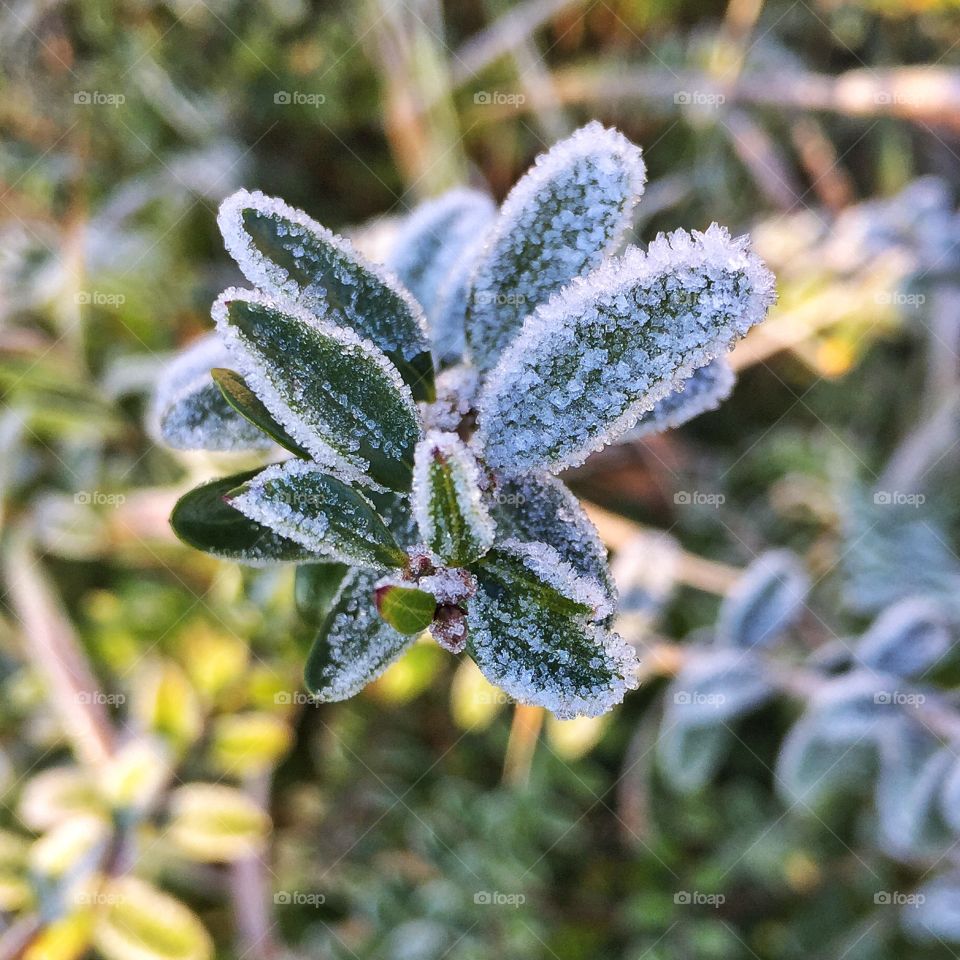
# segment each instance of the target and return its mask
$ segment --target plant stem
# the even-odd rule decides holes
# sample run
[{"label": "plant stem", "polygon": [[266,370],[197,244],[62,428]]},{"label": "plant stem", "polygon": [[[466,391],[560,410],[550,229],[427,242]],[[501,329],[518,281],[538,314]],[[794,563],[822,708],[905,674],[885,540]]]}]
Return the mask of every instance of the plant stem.
[{"label": "plant stem", "polygon": [[517,704],[515,709],[505,757],[503,776],[503,783],[512,787],[524,787],[528,782],[536,745],[544,720],[544,708],[537,706]]}]

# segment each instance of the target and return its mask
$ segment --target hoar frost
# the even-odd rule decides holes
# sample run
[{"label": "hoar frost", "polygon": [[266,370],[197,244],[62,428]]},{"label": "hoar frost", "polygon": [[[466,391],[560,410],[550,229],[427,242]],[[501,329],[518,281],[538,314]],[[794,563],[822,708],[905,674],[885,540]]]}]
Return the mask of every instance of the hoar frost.
[{"label": "hoar frost", "polygon": [[549,150],[515,186],[498,212],[483,192],[459,188],[422,206],[401,224],[387,266],[377,265],[302,212],[257,192],[240,191],[224,202],[218,219],[228,249],[255,290],[228,289],[213,306],[218,337],[204,339],[173,364],[158,386],[154,406],[155,434],[174,447],[277,450],[271,435],[296,457],[202,486],[181,497],[170,522],[190,545],[243,563],[303,562],[327,580],[311,614],[319,625],[306,668],[306,684],[319,700],[344,700],[381,675],[425,629],[449,653],[470,655],[488,679],[522,703],[540,704],[562,717],[601,715],[637,685],[637,652],[609,627],[618,602],[603,544],[576,498],[555,474],[608,443],[676,426],[717,405],[732,389],[734,373],[722,355],[764,315],[773,298],[772,278],[746,246],[715,224],[701,234],[678,231],[617,255],[646,181],[642,152],[617,132],[592,123]]}]

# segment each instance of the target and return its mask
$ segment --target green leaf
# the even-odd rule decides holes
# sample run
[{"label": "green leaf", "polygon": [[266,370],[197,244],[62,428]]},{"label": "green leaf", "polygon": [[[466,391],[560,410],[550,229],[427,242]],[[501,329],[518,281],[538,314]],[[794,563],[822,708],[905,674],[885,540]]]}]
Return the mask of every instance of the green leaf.
[{"label": "green leaf", "polygon": [[467,308],[466,332],[472,358],[481,371],[488,371],[534,309],[575,278],[597,267],[621,240],[630,222],[632,208],[642,193],[646,174],[640,150],[618,132],[593,122],[552,147],[513,188],[504,203],[475,270]]},{"label": "green leaf", "polygon": [[226,495],[256,475],[259,471],[253,470],[204,483],[188,492],[176,504],[170,518],[171,526],[178,537],[190,546],[221,558],[255,566],[284,562],[302,562],[315,559],[317,555],[298,543],[276,533],[268,527],[249,519],[225,501]]},{"label": "green leaf", "polygon": [[498,536],[528,542],[543,542],[554,548],[565,561],[569,563],[580,576],[590,578],[597,582],[605,592],[611,606],[616,607],[618,594],[608,566],[607,551],[594,525],[584,511],[575,495],[557,478],[545,473],[535,473],[513,479],[501,478],[489,497],[492,514],[496,522]]},{"label": "green leaf", "polygon": [[296,304],[338,326],[349,328],[385,352],[418,399],[433,400],[433,368],[422,310],[396,278],[355,251],[349,241],[330,232],[301,211],[260,193],[241,190],[224,200],[217,218],[228,249],[249,281],[265,291]]},{"label": "green leaf", "polygon": [[349,565],[333,562],[331,563],[311,563],[298,566],[295,573],[294,590],[294,599],[296,608],[302,619],[308,624],[316,626],[322,621],[329,611],[332,604],[349,569]]},{"label": "green leaf", "polygon": [[347,329],[336,327],[296,307],[277,304],[257,293],[237,289],[225,291],[214,305],[213,316],[247,383],[270,412],[317,461],[360,480],[366,473],[376,482],[400,491],[409,488],[414,448],[421,433],[419,415],[412,396],[387,358],[376,348]]},{"label": "green leaf", "polygon": [[433,620],[437,605],[437,600],[432,594],[414,587],[398,584],[384,584],[375,589],[375,602],[381,617],[403,635],[413,635],[421,633],[429,627]]},{"label": "green leaf", "polygon": [[496,528],[482,497],[476,460],[463,442],[455,434],[432,431],[416,448],[412,501],[421,536],[431,552],[445,564],[464,566],[481,557],[493,544]]},{"label": "green leaf", "polygon": [[477,567],[478,593],[469,603],[468,620],[469,631],[468,650],[485,677],[520,702],[542,705],[563,719],[579,716],[599,716],[621,701],[626,691],[636,686],[636,655],[632,648],[619,637],[573,610],[583,610],[588,604],[569,595],[582,593],[584,587],[559,588],[560,577],[540,567],[540,578],[525,563],[496,549]]},{"label": "green leaf", "polygon": [[178,853],[196,862],[208,863],[231,862],[260,854],[270,831],[270,818],[258,804],[239,789],[219,783],[187,783],[177,788],[171,795],[168,835]]},{"label": "green leaf", "polygon": [[661,725],[656,748],[659,767],[662,776],[677,793],[691,794],[705,787],[716,773],[726,757],[734,741],[733,731],[730,727],[720,724],[693,727],[682,723],[672,724],[665,722]]},{"label": "green leaf", "polygon": [[309,453],[294,440],[272,416],[239,374],[232,370],[220,367],[210,370],[211,377],[229,405],[246,420],[287,450],[304,459],[309,459]]},{"label": "green leaf", "polygon": [[211,378],[211,368],[221,365],[228,359],[226,348],[214,334],[201,338],[173,359],[162,372],[155,387],[148,421],[151,433],[156,441],[177,450],[199,450],[226,451],[270,448],[270,439],[231,405]]},{"label": "green leaf", "polygon": [[340,480],[325,473],[318,465],[297,459],[268,468],[229,494],[229,503],[251,520],[265,525],[275,532],[299,543],[316,554],[347,564],[380,568],[406,566],[407,557],[369,500],[359,491]]},{"label": "green leaf", "polygon": [[477,402],[478,415],[477,446],[494,472],[514,476],[542,468],[552,473],[582,463],[590,453],[618,439],[635,425],[638,419],[691,376],[692,372],[726,351],[753,326],[763,320],[774,297],[773,277],[749,250],[745,238],[735,239],[715,224],[702,233],[678,231],[655,239],[644,253],[631,247],[622,258],[608,261],[592,273],[565,288],[531,314],[487,377]]},{"label": "green leaf", "polygon": [[306,665],[305,674],[306,687],[321,701],[341,701],[353,696],[378,677],[415,642],[415,636],[404,636],[383,620],[377,612],[373,595],[381,574],[367,570],[353,570],[347,576],[330,613],[317,635]]}]

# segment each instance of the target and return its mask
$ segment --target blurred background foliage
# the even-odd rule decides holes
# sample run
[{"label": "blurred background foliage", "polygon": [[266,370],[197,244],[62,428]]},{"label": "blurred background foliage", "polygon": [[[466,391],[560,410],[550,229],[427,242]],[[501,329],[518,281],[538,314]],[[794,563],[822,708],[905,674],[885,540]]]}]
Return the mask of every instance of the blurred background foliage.
[{"label": "blurred background foliage", "polygon": [[[960,171],[960,11],[952,0],[530,0],[469,3],[399,0],[7,0],[0,13],[0,495],[4,603],[0,620],[0,959],[366,957],[390,960],[500,957],[953,958],[960,935],[960,885],[937,899],[943,937],[911,937],[910,896],[956,857],[893,857],[878,840],[871,803],[862,790],[839,791],[814,817],[783,801],[772,769],[798,708],[777,699],[746,720],[708,785],[678,793],[653,761],[665,689],[747,563],[771,546],[790,546],[814,575],[809,609],[793,640],[808,654],[860,630],[889,602],[921,591],[956,597],[960,429],[960,225],[955,212]],[[174,542],[165,522],[176,493],[219,470],[197,455],[175,459],[146,440],[142,414],[153,376],[168,354],[209,327],[209,302],[238,275],[223,251],[213,216],[220,198],[241,184],[283,197],[337,231],[375,220],[358,238],[375,256],[396,217],[456,182],[488,183],[498,200],[542,148],[591,117],[616,125],[645,149],[651,183],[636,216],[638,243],[671,226],[702,228],[714,219],[753,236],[781,281],[778,310],[733,356],[741,380],[730,402],[678,432],[605,452],[568,479],[594,505],[626,599],[622,630],[643,649],[647,682],[603,721],[552,722],[512,704],[433,645],[422,644],[356,701],[318,708],[299,693],[312,611],[295,603],[291,571],[249,572],[215,562]],[[957,676],[938,678],[952,706]]]}]

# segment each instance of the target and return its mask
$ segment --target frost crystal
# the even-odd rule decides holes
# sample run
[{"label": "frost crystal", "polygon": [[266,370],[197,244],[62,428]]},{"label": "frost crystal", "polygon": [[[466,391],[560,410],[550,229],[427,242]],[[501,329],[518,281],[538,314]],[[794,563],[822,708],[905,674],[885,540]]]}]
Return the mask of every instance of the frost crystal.
[{"label": "frost crystal", "polygon": [[378,348],[349,330],[332,325],[303,310],[252,291],[228,289],[216,301],[211,311],[231,356],[255,394],[298,443],[335,472],[361,481],[370,472],[375,480],[392,485],[396,473],[409,475],[412,449],[420,432],[419,415],[409,390],[394,367]]},{"label": "frost crystal", "polygon": [[416,635],[404,636],[379,617],[373,600],[375,587],[381,575],[376,571],[354,570],[347,575],[325,623],[316,639],[305,670],[307,686],[321,701],[341,701],[353,696],[378,677],[416,641]]},{"label": "frost crystal", "polygon": [[406,557],[377,513],[374,506],[363,494],[324,472],[317,464],[294,460],[266,469],[241,488],[239,493],[230,497],[230,504],[247,517],[300,544],[317,553],[343,563],[378,568],[404,565]]},{"label": "frost crystal", "polygon": [[491,368],[531,311],[574,278],[592,271],[618,245],[630,223],[632,208],[642,194],[646,175],[640,149],[614,130],[592,122],[538,157],[533,168],[517,183],[505,201],[474,275],[467,311],[467,336],[473,361],[482,371]]},{"label": "frost crystal", "polygon": [[456,434],[431,431],[417,446],[415,454],[412,499],[413,510],[421,535],[437,563],[460,565],[471,562],[484,554],[493,544],[496,528],[481,495],[479,470],[473,454]]},{"label": "frost crystal", "polygon": [[641,416],[636,426],[622,437],[624,443],[681,426],[703,413],[715,410],[731,393],[735,383],[735,375],[728,361],[724,357],[719,357],[698,369],[673,392],[664,397],[649,411]]},{"label": "frost crystal", "polygon": [[164,371],[155,388],[147,426],[154,439],[175,449],[222,451],[257,449],[269,449],[273,442],[257,428],[242,417],[228,404],[209,374],[212,368],[225,365],[230,361],[227,350],[216,336],[210,335],[201,338],[180,353]]},{"label": "frost crystal", "polygon": [[763,318],[774,297],[772,276],[747,249],[746,237],[732,241],[726,230],[714,224],[705,233],[678,231],[656,239],[645,254],[635,249],[570,285],[531,315],[489,376],[479,399],[478,436],[490,467],[512,476],[544,465],[554,472],[582,462],[591,452],[615,440],[694,372],[724,351]]},{"label": "frost crystal", "polygon": [[437,343],[432,320],[438,296],[445,280],[461,261],[465,253],[485,231],[495,215],[495,206],[486,194],[471,189],[455,188],[434,200],[422,204],[403,222],[397,233],[387,264],[424,309],[433,342]]}]

